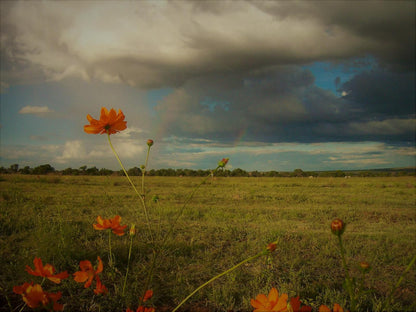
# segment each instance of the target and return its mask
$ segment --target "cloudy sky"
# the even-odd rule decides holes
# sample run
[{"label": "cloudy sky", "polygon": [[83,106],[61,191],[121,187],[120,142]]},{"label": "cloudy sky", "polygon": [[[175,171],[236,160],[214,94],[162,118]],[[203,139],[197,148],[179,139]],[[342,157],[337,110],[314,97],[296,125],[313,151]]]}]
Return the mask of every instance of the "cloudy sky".
[{"label": "cloudy sky", "polygon": [[128,129],[112,136],[112,141],[127,169],[144,163],[147,138],[155,140],[149,168],[213,168],[222,157],[230,157],[230,169],[290,171],[299,168],[306,170],[358,169],[415,166],[415,1],[96,1],[1,1],[1,95],[1,166],[8,167],[12,164],[35,166],[48,163],[58,169],[77,168],[84,165],[120,169],[108,144],[106,135],[90,135],[83,131],[87,113],[98,119],[101,107],[121,109],[126,117]]}]

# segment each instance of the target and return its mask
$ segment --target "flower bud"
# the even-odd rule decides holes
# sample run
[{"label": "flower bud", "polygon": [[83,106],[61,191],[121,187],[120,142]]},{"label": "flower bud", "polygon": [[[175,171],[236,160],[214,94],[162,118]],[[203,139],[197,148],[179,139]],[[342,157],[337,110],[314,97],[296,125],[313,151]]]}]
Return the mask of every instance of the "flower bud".
[{"label": "flower bud", "polygon": [[342,235],[345,229],[345,224],[342,220],[337,218],[338,219],[334,219],[331,224],[331,229],[332,233],[338,236]]},{"label": "flower bud", "polygon": [[147,144],[150,148],[154,143],[154,141],[152,139],[148,139],[147,142]]},{"label": "flower bud", "polygon": [[129,234],[130,236],[134,236],[136,233],[136,231],[135,224],[132,224],[129,230]]},{"label": "flower bud", "polygon": [[218,162],[218,167],[225,167],[226,163],[227,164],[229,160],[229,158],[223,158],[222,160]]},{"label": "flower bud", "polygon": [[370,269],[370,264],[368,262],[364,261],[360,262],[360,267],[363,272],[363,273],[367,273]]},{"label": "flower bud", "polygon": [[273,252],[277,247],[277,244],[274,242],[270,243],[269,243],[266,248],[269,252]]}]

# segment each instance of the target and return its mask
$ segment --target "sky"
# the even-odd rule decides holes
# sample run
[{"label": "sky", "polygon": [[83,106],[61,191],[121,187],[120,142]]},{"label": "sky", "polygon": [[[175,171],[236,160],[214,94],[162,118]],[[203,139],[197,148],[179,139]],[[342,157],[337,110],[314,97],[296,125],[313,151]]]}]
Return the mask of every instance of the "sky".
[{"label": "sky", "polygon": [[80,1],[34,1],[1,1],[0,72],[0,166],[8,167],[16,162],[21,167],[48,164],[59,170],[84,166],[120,170],[119,165],[108,144],[107,136],[88,134],[83,131],[87,113],[98,119],[101,107],[121,109],[126,116],[127,130],[111,136],[111,141],[126,168],[138,167],[146,161],[147,139],[154,139],[148,169],[173,168],[206,169],[215,168],[219,159],[230,157],[228,169],[291,171],[298,168],[305,170],[346,170],[409,167],[415,166],[416,153],[415,142],[415,1],[409,1]]}]

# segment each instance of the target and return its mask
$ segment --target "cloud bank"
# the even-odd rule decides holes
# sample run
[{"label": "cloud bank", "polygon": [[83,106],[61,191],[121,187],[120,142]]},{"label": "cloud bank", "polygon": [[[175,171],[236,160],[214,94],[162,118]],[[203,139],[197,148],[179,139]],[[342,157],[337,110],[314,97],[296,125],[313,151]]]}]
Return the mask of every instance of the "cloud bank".
[{"label": "cloud bank", "polygon": [[[207,146],[213,151],[216,147],[256,146],[259,151],[276,144],[297,143],[311,144],[325,142],[373,142],[406,148],[415,142],[415,1],[325,1],[49,1],[1,1],[1,35],[0,40],[1,78],[0,85],[4,93],[14,85],[75,81],[91,85],[104,84],[113,87],[100,87],[99,94],[90,92],[83,86],[73,91],[79,97],[77,110],[85,109],[84,102],[106,102],[118,103],[117,98],[131,100],[123,88],[114,93],[116,85],[126,85],[144,92],[156,92],[162,88],[171,90],[152,104],[143,104],[143,94],[135,110],[129,102],[130,120],[144,121],[139,126],[148,130],[156,140],[170,143],[176,140],[194,146],[193,158]],[[331,82],[337,92],[317,86],[316,73],[307,67],[317,62],[323,62],[343,71]],[[80,142],[65,146],[60,161],[92,153]],[[21,108],[20,113],[37,114],[51,106]],[[141,151],[131,149],[126,141],[125,152],[132,155]],[[331,162],[346,160],[337,156]]]}]

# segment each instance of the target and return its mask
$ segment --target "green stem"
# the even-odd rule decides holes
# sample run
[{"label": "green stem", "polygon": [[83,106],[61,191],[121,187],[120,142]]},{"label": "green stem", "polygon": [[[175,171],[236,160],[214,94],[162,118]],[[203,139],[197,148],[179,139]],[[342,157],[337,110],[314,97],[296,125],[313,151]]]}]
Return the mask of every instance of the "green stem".
[{"label": "green stem", "polygon": [[178,214],[171,224],[171,226],[163,241],[162,242],[162,248],[163,248],[169,236],[171,235],[175,228],[175,226],[177,222],[182,215],[187,205],[191,200],[196,192],[207,180],[211,175],[217,171],[220,166],[219,166],[215,169],[198,184],[188,196],[180,210]]},{"label": "green stem", "polygon": [[111,231],[108,231],[109,235],[109,241],[108,239],[109,243],[109,265],[112,269],[113,265],[113,259],[112,255],[111,242]]},{"label": "green stem", "polygon": [[152,236],[152,234],[150,222],[146,205],[143,198],[139,192],[130,178],[126,170],[113,146],[111,142],[110,135],[108,132],[108,141],[111,148],[123,171],[129,182],[133,188],[135,192],[139,197],[142,203],[144,210],[146,221],[151,239],[154,244],[153,234]]},{"label": "green stem", "polygon": [[127,264],[126,273],[123,285],[122,296],[124,296],[126,284],[129,271],[129,266],[131,257],[132,245],[133,240],[133,236],[131,234],[130,239],[130,243],[128,256],[128,260]]},{"label": "green stem", "polygon": [[180,303],[172,312],[173,312],[177,311],[179,307],[180,307],[191,297],[197,292],[212,282],[221,277],[231,272],[239,267],[244,264],[259,257],[268,253],[268,252],[263,251],[255,255],[244,260],[239,263],[231,268],[219,274],[212,278],[208,281],[201,285],[197,288],[183,300]]},{"label": "green stem", "polygon": [[149,145],[148,147],[145,163],[144,168],[142,172],[142,195],[144,199],[145,194],[144,187],[145,175],[147,168],[148,160],[150,152],[151,145],[150,147]]},{"label": "green stem", "polygon": [[139,306],[141,306],[143,302],[143,299],[145,295],[146,291],[147,291],[153,276],[153,272],[156,265],[156,262],[159,252],[153,250],[153,256],[150,269],[146,280],[145,285],[143,292],[143,294],[139,299]]},{"label": "green stem", "polygon": [[396,291],[399,286],[403,280],[405,275],[411,268],[415,263],[416,259],[416,254],[412,259],[408,265],[406,269],[402,274],[396,284],[395,284],[386,300],[383,304],[381,311],[384,311],[386,307],[391,301],[395,291]]},{"label": "green stem", "polygon": [[[152,277],[154,269],[156,266],[156,262],[161,250],[163,250],[163,249],[167,242],[168,238],[173,232],[176,224],[179,219],[183,213],[187,205],[193,197],[196,192],[206,181],[216,170],[218,170],[219,166],[214,170],[199,183],[188,196],[175,219],[173,221],[169,230],[165,236],[162,241],[161,246],[158,251],[154,251],[150,269],[147,277],[144,289],[144,292],[145,293],[150,284]],[[142,303],[142,299],[141,298],[140,300],[139,307]],[[144,294],[143,295],[142,297],[144,297]]]},{"label": "green stem", "polygon": [[341,256],[344,269],[346,277],[346,284],[347,290],[349,294],[351,302],[351,311],[354,311],[355,309],[355,300],[352,287],[352,281],[349,275],[348,267],[347,267],[345,254],[345,250],[343,246],[341,235],[337,235],[338,237],[340,248]]}]

